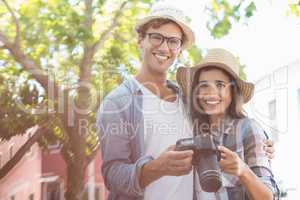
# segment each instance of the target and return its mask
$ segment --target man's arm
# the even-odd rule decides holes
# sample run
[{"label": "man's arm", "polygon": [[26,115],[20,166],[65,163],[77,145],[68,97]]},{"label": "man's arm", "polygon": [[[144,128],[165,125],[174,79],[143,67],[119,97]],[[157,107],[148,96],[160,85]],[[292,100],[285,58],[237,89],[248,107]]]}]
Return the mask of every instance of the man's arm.
[{"label": "man's arm", "polygon": [[139,178],[142,166],[147,162],[153,159],[147,155],[140,158],[135,162],[131,160],[131,153],[130,143],[133,135],[130,131],[130,127],[124,127],[129,125],[125,118],[119,105],[110,99],[105,99],[100,108],[97,115],[97,126],[99,135],[101,142],[102,164],[102,174],[104,178],[104,182],[106,186],[112,193],[116,193],[122,195],[137,197],[142,195],[143,191],[139,184]]},{"label": "man's arm", "polygon": [[97,126],[99,130],[99,134],[101,141],[102,163],[102,176],[103,174],[105,184],[110,191],[123,195],[132,196],[141,196],[145,187],[154,181],[165,175],[176,176],[187,174],[192,170],[192,159],[193,151],[189,150],[185,151],[175,151],[175,146],[173,145],[169,147],[166,151],[162,152],[158,158],[154,159],[150,156],[143,156],[133,163],[130,159],[131,152],[130,143],[133,133],[128,132],[129,128],[125,128],[123,124],[128,124],[123,117],[121,110],[114,102],[108,99],[104,101],[98,112],[97,119]]}]

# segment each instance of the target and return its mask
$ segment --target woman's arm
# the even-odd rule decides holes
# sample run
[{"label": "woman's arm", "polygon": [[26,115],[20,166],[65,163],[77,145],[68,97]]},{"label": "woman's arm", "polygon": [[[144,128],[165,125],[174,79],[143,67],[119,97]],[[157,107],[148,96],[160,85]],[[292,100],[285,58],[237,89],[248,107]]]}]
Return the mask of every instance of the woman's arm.
[{"label": "woman's arm", "polygon": [[219,149],[221,153],[221,159],[219,163],[221,168],[227,173],[234,175],[236,175],[244,186],[245,186],[246,190],[252,199],[257,200],[262,200],[260,199],[267,200],[272,200],[273,196],[272,192],[269,188],[269,187],[262,183],[256,175],[248,166],[244,161],[240,159],[238,155],[234,152],[223,146],[219,146]]}]

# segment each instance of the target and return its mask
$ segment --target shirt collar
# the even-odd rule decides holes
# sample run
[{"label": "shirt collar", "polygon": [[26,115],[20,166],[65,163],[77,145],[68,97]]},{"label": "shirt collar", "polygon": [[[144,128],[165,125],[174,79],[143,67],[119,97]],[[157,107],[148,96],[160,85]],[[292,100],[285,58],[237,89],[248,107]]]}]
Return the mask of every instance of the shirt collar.
[{"label": "shirt collar", "polygon": [[[140,83],[131,75],[127,77],[126,77],[124,81],[124,85],[133,93],[131,94],[142,95],[143,95],[143,91],[142,91]],[[167,80],[167,87],[168,87],[174,91],[174,93],[178,94],[179,92],[179,88],[176,84],[169,80]]]}]

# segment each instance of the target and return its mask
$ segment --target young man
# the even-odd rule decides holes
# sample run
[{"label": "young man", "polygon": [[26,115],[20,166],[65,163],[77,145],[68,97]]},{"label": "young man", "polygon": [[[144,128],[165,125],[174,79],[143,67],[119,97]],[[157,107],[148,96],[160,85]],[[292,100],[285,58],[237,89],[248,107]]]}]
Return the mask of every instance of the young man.
[{"label": "young man", "polygon": [[97,116],[97,124],[101,139],[102,161],[102,172],[105,184],[110,192],[109,199],[116,200],[162,199],[166,200],[193,199],[193,178],[191,162],[193,151],[174,151],[174,145],[178,139],[192,137],[191,127],[183,110],[182,101],[179,97],[177,86],[166,79],[167,71],[177,58],[182,50],[189,48],[194,44],[195,39],[193,31],[188,25],[182,11],[165,4],[159,4],[152,9],[148,16],[138,22],[136,27],[142,60],[142,65],[137,75],[133,78],[126,80],[106,97],[102,103]]}]

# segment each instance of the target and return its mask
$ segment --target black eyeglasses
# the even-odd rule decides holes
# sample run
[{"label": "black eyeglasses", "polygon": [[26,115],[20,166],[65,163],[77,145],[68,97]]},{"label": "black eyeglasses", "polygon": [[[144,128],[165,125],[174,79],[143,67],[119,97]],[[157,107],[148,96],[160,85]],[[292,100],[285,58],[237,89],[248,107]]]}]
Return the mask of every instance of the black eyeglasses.
[{"label": "black eyeglasses", "polygon": [[160,46],[166,39],[169,49],[173,50],[177,50],[181,47],[182,43],[182,40],[180,38],[174,37],[166,37],[159,33],[147,33],[147,34],[149,38],[150,43],[154,46]]}]

